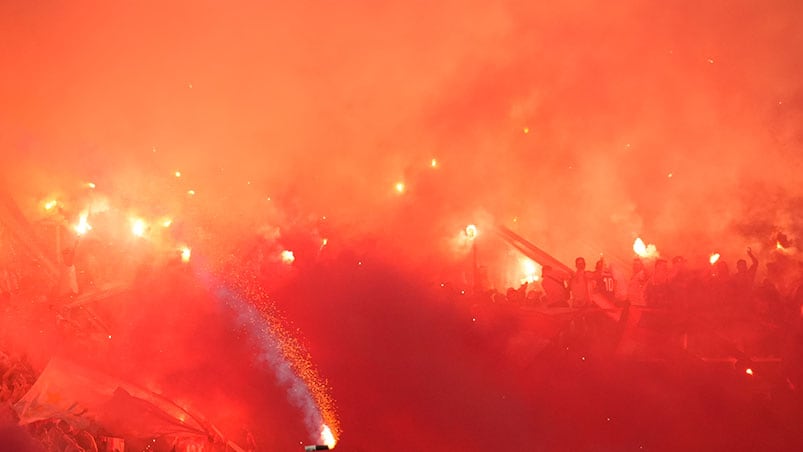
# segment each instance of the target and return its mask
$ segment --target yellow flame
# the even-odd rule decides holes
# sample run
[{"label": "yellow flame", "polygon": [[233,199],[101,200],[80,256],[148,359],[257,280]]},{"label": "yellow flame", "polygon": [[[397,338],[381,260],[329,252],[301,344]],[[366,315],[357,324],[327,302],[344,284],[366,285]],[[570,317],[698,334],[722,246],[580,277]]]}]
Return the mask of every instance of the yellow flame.
[{"label": "yellow flame", "polygon": [[403,193],[405,190],[405,185],[403,182],[399,182],[395,184],[395,190],[399,193]]},{"label": "yellow flame", "polygon": [[478,230],[477,226],[473,224],[468,224],[470,225],[466,226],[465,231],[466,235],[469,240],[474,240],[478,234]]},{"label": "yellow flame", "polygon": [[55,200],[50,200],[46,202],[45,201],[44,208],[45,210],[49,211],[56,207],[58,204],[59,203]]},{"label": "yellow flame", "polygon": [[287,250],[283,250],[281,253],[281,258],[283,263],[287,264],[291,264],[293,263],[295,259],[293,251]]},{"label": "yellow flame", "polygon": [[322,425],[320,441],[331,449],[335,447],[337,441],[332,432],[330,428],[325,424]]},{"label": "yellow flame", "polygon": [[196,194],[195,190],[191,189],[187,191],[187,194],[190,196],[194,196]]},{"label": "yellow flame", "polygon": [[175,173],[174,173],[176,178],[180,178],[182,175],[183,174],[179,171],[175,171]]},{"label": "yellow flame", "polygon": [[431,158],[431,166],[432,168],[436,168],[438,166],[438,162],[437,159],[433,158],[432,160]]},{"label": "yellow flame", "polygon": [[184,246],[180,249],[181,253],[181,258],[182,262],[187,263],[190,261],[191,257],[191,248],[187,247],[188,246]]},{"label": "yellow flame", "polygon": [[173,221],[172,219],[168,218],[164,220],[163,219],[162,226],[165,228],[167,228],[171,226]]},{"label": "yellow flame", "polygon": [[147,225],[144,220],[138,218],[132,219],[132,225],[131,230],[134,235],[138,237],[143,237],[147,229]]},{"label": "yellow flame", "polygon": [[78,224],[74,226],[75,232],[80,236],[82,236],[92,229],[92,226],[88,222],[88,213],[85,212],[80,215]]},{"label": "yellow flame", "polygon": [[710,264],[713,265],[720,259],[720,254],[718,253],[712,253],[709,259]]},{"label": "yellow flame", "polygon": [[95,189],[96,188],[96,184],[92,182],[88,182],[86,185],[87,187],[91,189]]},{"label": "yellow flame", "polygon": [[785,249],[783,245],[779,242],[781,241],[776,241],[776,249],[780,250],[784,250]]}]

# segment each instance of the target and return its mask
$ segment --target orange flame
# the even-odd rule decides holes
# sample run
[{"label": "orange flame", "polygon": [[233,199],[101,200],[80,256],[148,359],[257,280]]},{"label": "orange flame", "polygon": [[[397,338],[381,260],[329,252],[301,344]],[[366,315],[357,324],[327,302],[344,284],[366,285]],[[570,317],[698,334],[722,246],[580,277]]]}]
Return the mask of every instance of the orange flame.
[{"label": "orange flame", "polygon": [[522,258],[520,261],[524,276],[521,281],[522,284],[527,283],[532,283],[539,280],[540,267],[537,263],[532,260],[528,258]]}]

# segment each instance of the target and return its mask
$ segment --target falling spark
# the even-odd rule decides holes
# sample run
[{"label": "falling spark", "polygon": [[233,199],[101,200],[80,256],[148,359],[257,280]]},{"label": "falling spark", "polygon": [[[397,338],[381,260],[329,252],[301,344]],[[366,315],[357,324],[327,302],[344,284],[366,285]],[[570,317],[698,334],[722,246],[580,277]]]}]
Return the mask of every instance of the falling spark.
[{"label": "falling spark", "polygon": [[82,213],[79,219],[78,224],[74,226],[75,232],[80,236],[82,236],[92,229],[92,226],[87,222],[88,213]]},{"label": "falling spark", "polygon": [[400,194],[404,192],[406,187],[405,188],[405,184],[403,182],[399,182],[395,184],[395,190]]},{"label": "falling spark", "polygon": [[44,209],[48,211],[52,210],[54,208],[58,205],[58,202],[55,200],[49,200],[51,201],[47,201],[44,205]]},{"label": "falling spark", "polygon": [[191,248],[187,247],[188,246],[184,246],[180,249],[181,253],[181,258],[182,262],[187,263],[190,261],[191,257]]},{"label": "falling spark", "polygon": [[281,253],[281,258],[283,263],[288,264],[288,265],[293,263],[295,259],[293,251],[287,250],[283,250]]},{"label": "falling spark", "polygon": [[466,226],[465,231],[466,235],[469,240],[474,240],[478,234],[478,230],[476,225],[472,224],[468,224],[470,225]]},{"label": "falling spark", "polygon": [[720,258],[720,254],[718,253],[714,253],[710,255],[709,261],[711,265],[714,265]]},{"label": "falling spark", "polygon": [[143,237],[147,229],[147,225],[144,220],[137,218],[132,220],[132,225],[131,230],[133,234],[138,237]]}]

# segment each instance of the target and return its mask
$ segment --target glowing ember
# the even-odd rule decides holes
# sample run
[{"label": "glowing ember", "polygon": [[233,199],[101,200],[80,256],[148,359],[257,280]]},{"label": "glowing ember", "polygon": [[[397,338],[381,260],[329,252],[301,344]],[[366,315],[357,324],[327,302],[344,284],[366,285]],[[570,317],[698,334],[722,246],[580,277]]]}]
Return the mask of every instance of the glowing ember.
[{"label": "glowing ember", "polygon": [[325,424],[323,424],[321,434],[320,440],[322,444],[327,445],[330,449],[334,448],[337,442],[330,428]]},{"label": "glowing ember", "polygon": [[720,254],[718,253],[714,253],[713,255],[712,253],[709,259],[710,264],[713,265],[720,259]]},{"label": "glowing ember", "polygon": [[182,262],[187,263],[190,261],[191,257],[191,248],[185,246],[180,249],[181,253],[181,258]]},{"label": "glowing ember", "polygon": [[92,182],[88,182],[86,185],[87,187],[91,189],[95,189],[96,188],[96,184]]},{"label": "glowing ember", "polygon": [[131,230],[134,235],[138,237],[143,237],[147,229],[147,225],[144,220],[136,218],[132,220],[132,225]]},{"label": "glowing ember", "polygon": [[747,368],[745,371],[746,374],[750,376],[753,376],[754,374],[753,370],[751,368]]},{"label": "glowing ember", "polygon": [[476,225],[472,224],[470,224],[465,228],[465,232],[468,239],[470,240],[474,240],[478,234],[478,230]]},{"label": "glowing ember", "polygon": [[523,133],[526,134],[530,133],[529,132],[529,128],[528,127],[524,127],[523,129]]},{"label": "glowing ember", "polygon": [[658,256],[658,252],[656,247],[652,244],[647,245],[640,237],[635,239],[633,246],[633,250],[639,257],[646,258],[653,258]]},{"label": "glowing ember", "polygon": [[75,232],[80,236],[82,236],[92,229],[92,226],[87,222],[88,213],[82,213],[79,219],[78,224],[74,226]]},{"label": "glowing ember", "polygon": [[44,208],[45,210],[49,211],[55,208],[58,204],[59,203],[55,200],[51,200],[46,202],[45,201]]},{"label": "glowing ember", "polygon": [[283,250],[281,253],[281,259],[283,263],[288,264],[288,265],[293,263],[295,259],[293,251],[287,250]]},{"label": "glowing ember", "polygon": [[323,248],[324,247],[328,244],[328,240],[327,238],[323,238],[322,241],[321,247]]},{"label": "glowing ember", "polygon": [[[776,241],[776,249],[780,250],[784,250],[785,248],[781,243],[780,241]],[[46,207],[47,209],[47,206]]]},{"label": "glowing ember", "polygon": [[189,189],[191,190],[188,190],[187,194],[190,196],[194,196],[196,194],[195,190]]},{"label": "glowing ember", "polygon": [[176,178],[180,178],[182,175],[183,174],[179,171],[177,171],[174,173]]},{"label": "glowing ember", "polygon": [[438,161],[434,158],[432,159],[431,160],[431,166],[432,168],[436,168],[438,165]]},{"label": "glowing ember", "polygon": [[171,226],[172,224],[172,219],[168,219],[170,218],[166,219],[162,222],[162,226],[165,228],[167,228]]},{"label": "glowing ember", "polygon": [[396,192],[401,194],[402,193],[404,192],[406,188],[404,183],[403,182],[399,182],[395,184],[395,188]]}]

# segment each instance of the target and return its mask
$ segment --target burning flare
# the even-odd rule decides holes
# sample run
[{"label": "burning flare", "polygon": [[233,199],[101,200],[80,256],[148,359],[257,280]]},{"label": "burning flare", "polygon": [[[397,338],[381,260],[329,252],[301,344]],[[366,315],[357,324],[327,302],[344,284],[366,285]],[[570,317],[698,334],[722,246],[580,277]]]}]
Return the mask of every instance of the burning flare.
[{"label": "burning flare", "polygon": [[58,204],[59,203],[55,200],[50,200],[46,202],[45,201],[44,208],[47,211],[49,211],[55,208]]},{"label": "burning flare", "polygon": [[134,235],[138,237],[143,237],[147,229],[147,225],[144,220],[138,218],[132,219],[132,226],[131,230]]},{"label": "burning flare", "polygon": [[532,283],[540,280],[540,276],[539,275],[540,271],[538,264],[532,260],[528,258],[523,258],[519,261],[521,262],[521,266],[524,276],[521,280],[521,284],[528,283]]},{"label": "burning flare", "polygon": [[181,258],[182,262],[187,263],[190,261],[191,257],[191,248],[187,247],[188,246],[184,246],[180,249],[181,253]]},{"label": "burning flare", "polygon": [[288,265],[293,263],[295,259],[293,251],[287,250],[283,250],[281,253],[281,258],[283,263],[288,264]]},{"label": "burning flare", "polygon": [[396,192],[400,194],[404,192],[406,188],[404,183],[403,182],[399,182],[395,184],[395,188]]},{"label": "burning flare", "polygon": [[720,254],[718,253],[714,253],[710,255],[709,261],[711,265],[714,265],[720,258]]},{"label": "burning flare", "polygon": [[653,244],[646,245],[640,237],[637,237],[634,242],[633,246],[633,250],[639,257],[644,258],[654,258],[659,256],[656,246]]},{"label": "burning flare", "polygon": [[334,435],[329,427],[324,423],[322,426],[320,439],[321,443],[329,447],[329,449],[334,449],[337,441]]},{"label": "burning flare", "polygon": [[478,230],[477,226],[473,224],[468,224],[470,225],[466,226],[465,231],[466,237],[470,240],[474,240],[478,234]]},{"label": "burning flare", "polygon": [[74,226],[75,232],[80,236],[82,236],[92,229],[92,226],[87,222],[88,217],[88,213],[85,212],[80,215],[78,224]]}]

